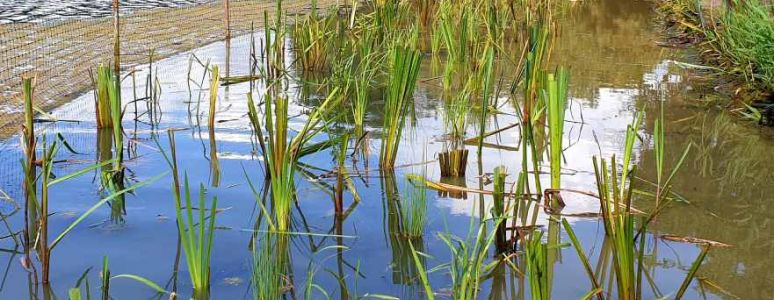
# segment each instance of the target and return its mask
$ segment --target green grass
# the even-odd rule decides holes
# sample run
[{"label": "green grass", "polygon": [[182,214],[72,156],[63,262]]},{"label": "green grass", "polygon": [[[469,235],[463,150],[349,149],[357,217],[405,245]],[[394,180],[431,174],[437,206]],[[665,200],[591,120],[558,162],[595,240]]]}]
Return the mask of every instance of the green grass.
[{"label": "green grass", "polygon": [[705,34],[716,52],[724,58],[721,62],[721,67],[731,73],[742,74],[747,81],[755,85],[761,86],[769,90],[774,90],[774,54],[771,50],[774,45],[774,20],[771,13],[771,6],[762,4],[759,0],[747,0],[743,1],[733,0],[734,6],[720,16],[720,25],[705,29]]}]

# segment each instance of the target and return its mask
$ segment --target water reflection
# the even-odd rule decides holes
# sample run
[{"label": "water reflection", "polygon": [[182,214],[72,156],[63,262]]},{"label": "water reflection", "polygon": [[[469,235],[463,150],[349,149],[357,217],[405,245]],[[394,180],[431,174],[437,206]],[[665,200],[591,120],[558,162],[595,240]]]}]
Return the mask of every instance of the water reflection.
[{"label": "water reflection", "polygon": [[[666,100],[670,165],[689,142],[694,144],[693,158],[677,178],[675,190],[691,203],[674,205],[656,223],[659,231],[723,241],[737,246],[733,249],[711,252],[699,275],[707,282],[712,282],[742,298],[762,298],[774,291],[767,270],[774,266],[769,256],[773,236],[765,231],[772,216],[767,208],[772,192],[772,173],[765,167],[772,158],[772,141],[763,133],[717,113],[699,114],[687,105],[694,95],[687,91],[688,77],[672,63],[683,58],[681,53],[656,47],[650,8],[646,2],[604,0],[569,9],[553,54],[554,63],[571,67],[571,109],[568,115],[566,162],[562,181],[569,189],[594,190],[591,156],[601,154],[605,156],[621,151],[622,136],[635,108],[646,107],[646,124],[636,159],[643,179],[655,178],[650,142],[655,106],[651,104]],[[348,173],[361,175],[352,181],[364,201],[347,207],[342,187],[324,175],[340,167],[327,153],[305,156],[298,173],[297,200],[293,215],[293,230],[324,235],[297,237],[271,245],[288,264],[295,285],[303,285],[310,261],[328,271],[313,276],[321,286],[338,288],[341,297],[354,297],[353,289],[390,295],[417,295],[416,268],[407,243],[430,256],[421,260],[428,270],[447,260],[449,249],[436,238],[440,231],[464,237],[471,219],[486,218],[498,202],[492,197],[456,190],[439,192],[428,204],[429,215],[427,235],[407,239],[403,234],[400,189],[404,173],[416,171],[409,167],[384,175],[368,167],[378,130],[381,121],[379,107],[370,107],[364,130],[370,134],[354,136],[351,150],[357,154]],[[200,106],[206,97],[207,65],[225,65],[233,75],[252,74],[251,48],[261,44],[260,38],[251,45],[249,37],[234,37],[229,44],[217,43],[154,63],[154,73],[166,75],[161,82],[164,91],[150,107],[129,108],[127,114],[142,119],[131,131],[131,165],[136,174],[148,175],[164,165],[151,141],[159,128],[184,128],[189,134],[180,139],[181,159],[192,178],[210,178],[214,187],[207,192],[217,194],[234,210],[220,218],[213,265],[223,269],[213,273],[215,284],[227,276],[251,277],[253,264],[245,242],[258,236],[260,219],[245,225],[244,217],[259,210],[245,183],[244,173],[261,177],[263,164],[256,157],[255,140],[246,117],[246,94],[252,92],[260,102],[261,84],[234,84],[224,89],[219,106],[217,127],[205,128],[200,125],[206,116]],[[66,289],[72,275],[67,270],[85,269],[104,253],[125,253],[114,269],[146,275],[176,290],[180,251],[174,251],[175,224],[162,219],[175,213],[169,209],[168,182],[159,182],[117,206],[120,218],[130,226],[109,232],[86,229],[78,232],[73,243],[63,243],[58,255],[69,261],[59,261],[57,291]],[[443,112],[442,95],[431,86],[421,85],[417,91],[416,120],[411,136],[401,147],[398,165],[427,161],[425,154],[444,149],[437,136],[445,130],[439,119]],[[49,131],[62,132],[76,149],[83,149],[84,156],[71,155],[67,158],[109,159],[112,140],[91,128],[91,95],[84,95],[54,112],[60,118],[82,122],[53,124]],[[666,244],[654,239],[648,241],[647,281],[664,288],[647,292],[654,297],[670,294],[685,271],[687,262],[696,255],[695,247]],[[548,218],[533,201],[518,198],[500,210],[517,216],[495,230],[500,254],[515,250],[516,231],[543,225],[549,245],[567,241],[556,220]],[[468,163],[478,175],[460,179],[440,178],[434,163],[427,168],[430,179],[464,188],[492,189],[484,176],[502,164],[511,170],[508,185],[518,180],[521,153],[488,147],[482,159]],[[576,297],[588,292],[572,248],[550,250],[552,296]],[[589,245],[598,281],[612,285],[610,247],[600,235],[597,221],[573,219],[584,245]],[[481,292],[495,299],[526,298],[529,293],[524,275],[501,263],[490,274]],[[325,92],[301,81],[318,81],[322,78],[307,78],[291,83],[290,97],[298,102],[290,107],[290,116],[300,116]],[[79,180],[57,205],[57,211],[77,209],[94,197],[92,183]],[[17,172],[5,165],[18,164],[17,151],[4,149],[0,158],[4,188],[18,186]],[[567,195],[567,213],[597,211],[597,203],[592,199]],[[487,124],[488,132],[519,122],[512,114],[515,109],[506,105],[498,119]],[[504,145],[519,145],[518,129],[506,130],[487,141]],[[225,298],[244,297],[244,290],[214,284],[212,292]],[[15,265],[9,268],[8,286],[24,282],[24,270]],[[449,275],[438,272],[431,275],[439,290],[449,286]],[[329,246],[336,246],[331,260],[309,258]],[[116,284],[117,294],[137,295],[136,286]],[[155,84],[146,81],[124,91],[126,96]],[[35,292],[14,290],[2,295],[18,299]],[[136,71],[137,78],[149,78],[147,68]],[[299,127],[302,117],[290,119],[291,127]],[[125,252],[127,245],[138,248],[139,254]],[[517,268],[524,271],[524,260],[516,260]],[[431,77],[429,67],[423,69],[422,77]],[[169,263],[174,263],[174,274],[170,280]],[[139,211],[124,220],[125,211]],[[376,100],[384,91],[374,90]],[[101,219],[114,212],[104,210]],[[242,227],[253,228],[243,235]],[[648,207],[647,199],[638,204]],[[349,128],[345,120],[339,127]]]},{"label": "water reflection", "polygon": [[[95,1],[91,0],[17,0],[13,1],[6,1],[0,2],[0,24],[7,23],[20,23],[54,21],[59,21],[73,19],[84,19],[111,16],[112,12],[112,1],[106,0]],[[145,9],[179,7],[210,2],[210,0],[120,0],[121,13],[124,14],[133,12],[139,9]]]}]

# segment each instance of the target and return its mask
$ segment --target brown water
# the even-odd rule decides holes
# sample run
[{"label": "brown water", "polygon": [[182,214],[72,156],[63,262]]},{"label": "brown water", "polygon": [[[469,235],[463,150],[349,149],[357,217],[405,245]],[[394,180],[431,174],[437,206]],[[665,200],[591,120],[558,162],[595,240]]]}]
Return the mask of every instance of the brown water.
[{"label": "brown water", "polygon": [[[590,191],[595,189],[591,156],[621,153],[624,132],[637,108],[646,111],[635,158],[639,171],[637,186],[643,189],[655,178],[650,136],[659,104],[664,103],[667,122],[667,165],[671,166],[687,145],[693,144],[691,154],[676,180],[675,191],[688,201],[674,204],[657,220],[655,233],[684,235],[730,243],[734,248],[713,250],[699,271],[700,284],[693,283],[686,297],[766,299],[773,279],[766,271],[774,262],[768,252],[772,237],[766,205],[772,197],[774,177],[768,166],[774,157],[772,132],[735,121],[733,117],[696,106],[700,97],[694,75],[674,62],[692,60],[691,53],[658,47],[661,29],[648,2],[604,0],[579,3],[567,10],[552,57],[553,63],[570,67],[572,104],[567,118],[564,187]],[[335,219],[325,178],[298,177],[298,204],[293,213],[294,230],[322,235],[293,237],[293,279],[296,286],[304,285],[310,265],[318,270],[313,280],[336,298],[348,290],[349,295],[381,294],[410,299],[422,297],[405,244],[395,237],[397,195],[408,187],[404,174],[423,172],[424,165],[398,169],[393,176],[379,177],[374,170],[379,140],[375,140],[369,161],[347,162],[353,170],[373,170],[354,182],[363,201],[356,206],[348,196],[346,205],[354,208],[345,221]],[[217,117],[215,143],[198,122],[206,123],[206,102],[198,102],[199,91],[187,89],[188,52],[157,62],[162,85],[160,128],[188,128],[178,134],[179,161],[194,183],[211,184],[214,174],[209,165],[214,151],[221,162],[220,187],[208,189],[228,210],[218,215],[213,262],[213,296],[217,299],[251,298],[250,286],[251,254],[247,247],[258,210],[246,182],[243,167],[256,184],[262,180],[261,161],[254,155],[249,122],[245,121],[247,84],[222,88]],[[184,266],[175,277],[176,229],[169,178],[144,187],[127,199],[124,215],[103,207],[61,243],[54,253],[53,291],[61,298],[87,268],[94,267],[89,278],[95,287],[101,256],[109,255],[113,274],[130,273],[145,276],[170,290],[175,285],[184,296],[191,292]],[[412,242],[432,257],[425,262],[427,270],[449,261],[448,250],[436,235],[444,231],[465,237],[472,221],[491,209],[491,198],[469,194],[465,199],[428,191],[428,222],[425,236]],[[443,105],[436,86],[423,84],[416,91],[417,122],[406,135],[398,156],[398,165],[419,163],[441,150]],[[694,245],[665,242],[652,237],[648,241],[648,272],[659,289],[644,288],[646,299],[673,295],[698,252]],[[91,94],[86,94],[53,112],[61,119],[80,121],[46,126],[47,133],[61,132],[80,154],[59,154],[64,159],[93,160],[104,147],[94,129]],[[99,198],[98,181],[88,175],[57,189],[52,208],[52,232],[58,232]],[[134,180],[146,179],[167,170],[153,140],[161,134],[160,147],[166,148],[164,133],[142,123],[124,122],[129,135],[140,143],[127,165]],[[554,268],[553,296],[558,299],[578,298],[590,289],[573,248],[564,248]],[[4,238],[0,246],[10,251],[0,253],[0,261],[8,260],[0,290],[0,299],[28,298],[30,279],[19,263],[12,242]],[[229,63],[232,74],[246,74],[249,38],[236,37],[229,50],[220,42],[192,51],[197,56],[222,66]],[[468,177],[459,184],[478,188],[477,169],[489,172],[499,165],[507,166],[510,174],[519,173],[521,153],[486,148],[483,161],[470,160]],[[515,272],[499,267],[482,286],[482,295],[494,299],[510,299],[530,295]],[[21,200],[17,138],[0,143],[0,189]],[[570,218],[595,267],[604,241],[602,224],[594,219]],[[134,282],[115,280],[111,285],[114,298],[147,298],[154,293]],[[312,89],[297,81],[290,116],[303,112]],[[598,210],[595,200],[568,196],[566,214]],[[489,131],[518,122],[510,105],[503,105],[504,114],[493,117],[488,126]],[[325,170],[333,168],[331,154],[327,151],[304,158],[303,162]],[[448,291],[449,279],[445,272],[433,272],[430,277],[436,292]],[[518,145],[518,130],[513,129],[489,140],[505,145]],[[376,105],[369,110],[368,127],[378,137],[381,109]],[[440,180],[435,162],[425,169],[430,180]],[[76,163],[57,167],[62,173],[86,166]],[[348,250],[339,253],[322,248],[344,245]],[[548,224],[547,215],[537,213],[537,224]],[[11,223],[18,231],[21,219],[16,214]],[[644,209],[653,206],[646,199],[636,204]],[[293,119],[290,127],[297,127],[302,120]],[[193,68],[194,79],[201,75],[201,70]],[[13,206],[8,202],[2,211],[9,212]],[[307,169],[316,176],[325,172]],[[420,77],[433,77],[425,71]]]}]

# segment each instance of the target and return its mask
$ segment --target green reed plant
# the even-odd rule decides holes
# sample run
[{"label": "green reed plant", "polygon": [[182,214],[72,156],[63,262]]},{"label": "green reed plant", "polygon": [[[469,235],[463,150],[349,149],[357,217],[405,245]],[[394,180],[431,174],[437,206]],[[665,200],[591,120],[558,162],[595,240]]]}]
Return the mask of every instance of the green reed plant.
[{"label": "green reed plant", "polygon": [[[611,244],[616,285],[619,299],[637,299],[638,284],[636,271],[637,261],[642,258],[637,251],[635,236],[635,217],[631,210],[631,187],[623,192],[617,185],[619,179],[615,157],[613,157],[610,165],[612,170],[608,169],[607,161],[603,159],[599,161],[594,157],[594,164],[605,230],[607,236],[610,240]],[[620,179],[622,183],[628,182],[627,177],[622,175]]]},{"label": "green reed plant", "polygon": [[555,74],[547,74],[542,92],[543,100],[546,104],[548,115],[550,152],[551,186],[552,190],[561,188],[561,167],[563,147],[563,138],[566,108],[568,99],[568,72],[563,68],[559,68]]},{"label": "green reed plant", "polygon": [[431,300],[435,300],[435,295],[427,275],[428,272],[426,271],[421,259],[422,254],[417,251],[413,245],[414,244],[409,240],[409,245],[411,252],[420,281],[425,292],[426,299]]},{"label": "green reed plant", "polygon": [[280,254],[275,250],[278,245],[277,238],[277,233],[265,233],[259,245],[253,244],[253,264],[252,273],[253,299],[260,300],[264,300],[281,299],[285,285],[283,282],[283,269],[279,263],[281,261]]},{"label": "green reed plant", "polygon": [[543,232],[540,230],[535,230],[529,235],[529,239],[525,240],[524,247],[526,266],[526,272],[528,279],[530,290],[531,298],[537,300],[551,299],[551,278],[549,268],[553,268],[549,262],[549,245],[542,242]]},{"label": "green reed plant", "polygon": [[333,36],[338,14],[334,12],[327,15],[330,17],[322,17],[318,14],[317,1],[313,0],[311,3],[312,7],[310,13],[305,16],[305,19],[299,20],[297,16],[291,32],[293,40],[295,53],[304,71],[316,71],[323,70],[327,66],[331,52],[333,48],[335,40]]},{"label": "green reed plant", "polygon": [[[177,188],[173,188],[175,192],[175,198],[176,218],[182,247],[184,251],[189,274],[194,291],[194,298],[199,299],[205,299],[209,297],[210,279],[210,266],[213,242],[215,230],[215,216],[217,212],[217,197],[212,197],[209,210],[206,208],[205,203],[206,198],[204,185],[200,185],[198,207],[195,215],[188,178],[185,174],[183,190],[184,195],[180,195]],[[182,199],[185,198],[185,207],[183,207]]]},{"label": "green reed plant", "polygon": [[483,152],[484,135],[486,134],[486,122],[488,114],[490,93],[493,87],[494,49],[488,45],[487,46],[482,61],[482,66],[480,78],[483,80],[483,90],[481,100],[481,105],[479,130],[478,149],[478,155],[481,159]]},{"label": "green reed plant", "polygon": [[370,101],[370,93],[372,86],[372,82],[378,69],[377,53],[371,52],[366,52],[370,50],[361,50],[361,56],[354,79],[354,99],[351,104],[355,128],[355,132],[358,137],[363,133],[367,111]]},{"label": "green reed plant", "polygon": [[[446,128],[447,138],[444,143],[444,151],[439,154],[439,163],[442,177],[464,177],[467,167],[467,163],[468,151],[465,147],[464,142],[466,127],[467,129],[468,119],[472,106],[470,102],[471,94],[469,91],[471,84],[466,84],[464,89],[455,95],[451,96],[451,100],[446,102],[444,123]],[[473,76],[467,81],[470,82],[476,80]]]},{"label": "green reed plant", "polygon": [[[635,224],[635,216],[632,210],[632,190],[631,183],[634,171],[630,169],[633,149],[638,129],[643,115],[639,112],[633,119],[632,124],[628,125],[624,144],[623,159],[620,171],[614,155],[609,165],[605,159],[598,160],[595,156],[593,161],[602,217],[606,234],[611,243],[613,262],[617,291],[620,299],[638,299],[639,284],[637,272],[638,261],[641,261],[644,248],[637,252],[637,244]],[[639,239],[645,239],[641,235]]]},{"label": "green reed plant", "polygon": [[424,183],[414,183],[409,188],[410,191],[404,193],[401,214],[402,230],[403,234],[409,237],[418,237],[423,235],[425,230],[425,226],[427,222],[427,189]]},{"label": "green reed plant", "polygon": [[592,285],[592,291],[596,295],[598,299],[603,300],[604,298],[601,292],[601,286],[598,281],[590,262],[581,245],[575,233],[567,219],[562,219],[562,225],[571,241],[573,246],[577,253],[586,273],[590,280]]},{"label": "green reed plant", "polygon": [[24,111],[24,129],[23,133],[25,158],[24,165],[24,179],[25,183],[23,187],[25,198],[25,223],[24,238],[25,260],[29,263],[30,246],[37,233],[36,227],[29,224],[30,220],[37,220],[37,193],[34,183],[37,176],[37,172],[35,164],[36,158],[36,141],[34,121],[33,84],[34,78],[23,78],[22,83],[23,89]]},{"label": "green reed plant", "polygon": [[109,65],[98,65],[97,72],[95,92],[95,105],[97,128],[113,128],[117,123],[120,129],[121,109],[120,80]]},{"label": "green reed plant", "polygon": [[297,163],[304,146],[324,128],[330,122],[325,120],[325,116],[340,103],[341,99],[338,88],[334,88],[328,95],[324,101],[308,115],[307,120],[303,128],[296,133],[292,140],[288,141],[289,130],[288,125],[288,107],[289,101],[286,97],[279,95],[273,95],[271,88],[264,102],[264,120],[262,124],[256,110],[250,107],[249,116],[254,128],[259,136],[266,138],[264,156],[269,170],[268,174],[271,181],[272,206],[274,210],[272,226],[276,231],[285,232],[289,229],[289,216],[294,194],[294,176]]},{"label": "green reed plant", "polygon": [[[540,120],[543,115],[545,104],[540,98],[540,90],[542,86],[542,81],[545,77],[543,70],[548,60],[550,27],[548,22],[542,19],[538,19],[527,28],[528,39],[526,56],[524,60],[522,77],[523,101],[520,111],[521,127],[522,169],[527,170],[531,161],[532,165],[534,185],[538,191],[542,190],[540,177],[538,172],[541,159],[540,142],[538,141]],[[528,178],[525,176],[525,186],[529,186]]]},{"label": "green reed plant", "polygon": [[170,149],[170,156],[162,152],[173,173],[173,180],[172,187],[175,206],[178,231],[180,242],[183,248],[195,299],[205,299],[209,297],[210,279],[210,266],[215,227],[215,218],[217,211],[217,197],[212,197],[209,210],[206,206],[205,185],[200,185],[198,196],[198,207],[194,208],[188,177],[186,174],[181,182],[178,167],[174,132],[170,130],[168,134]]},{"label": "green reed plant", "polygon": [[[390,65],[388,89],[386,98],[384,104],[384,119],[380,157],[380,167],[390,169],[394,167],[405,121],[410,108],[413,104],[413,95],[419,72],[421,57],[421,53],[413,46],[402,46],[400,41],[396,41],[389,53],[390,61]],[[410,44],[416,44],[416,31],[413,32],[408,40]]]},{"label": "green reed plant", "polygon": [[[465,240],[446,234],[439,234],[440,239],[446,244],[451,253],[452,260],[448,265],[452,283],[452,299],[470,300],[478,299],[480,289],[480,285],[484,280],[484,275],[498,262],[486,263],[490,248],[493,243],[495,236],[494,232],[487,232],[486,227],[486,223],[482,223],[474,233],[472,229],[476,226],[471,226],[471,230]],[[471,217],[471,225],[473,220]]]}]

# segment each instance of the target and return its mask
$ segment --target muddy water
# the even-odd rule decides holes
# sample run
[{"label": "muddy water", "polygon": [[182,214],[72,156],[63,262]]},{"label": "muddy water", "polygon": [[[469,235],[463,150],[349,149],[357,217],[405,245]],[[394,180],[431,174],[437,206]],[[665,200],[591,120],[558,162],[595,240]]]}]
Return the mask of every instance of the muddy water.
[{"label": "muddy water", "polygon": [[[567,188],[594,191],[591,156],[621,153],[624,133],[636,109],[645,109],[645,124],[635,157],[640,169],[638,186],[645,191],[655,178],[650,136],[659,103],[666,107],[668,160],[671,166],[689,143],[693,151],[679,175],[675,189],[685,200],[675,204],[657,221],[655,233],[686,235],[729,243],[736,247],[711,251],[699,274],[703,284],[692,284],[687,297],[758,299],[771,293],[769,215],[765,206],[770,201],[772,174],[767,167],[774,155],[771,133],[733,121],[730,117],[694,107],[701,95],[694,86],[693,75],[674,62],[692,59],[689,53],[656,47],[660,29],[647,2],[606,0],[580,4],[568,9],[552,58],[556,64],[570,67],[572,104],[567,118],[564,184]],[[392,295],[404,299],[422,298],[405,240],[395,235],[401,196],[409,190],[405,174],[424,172],[432,181],[440,180],[436,162],[422,164],[443,148],[443,104],[438,87],[430,83],[418,85],[416,96],[417,118],[401,145],[397,165],[412,165],[399,168],[392,174],[380,174],[376,168],[381,108],[374,104],[369,111],[368,128],[372,137],[369,155],[347,162],[362,201],[357,205],[348,194],[344,206],[353,210],[341,223],[334,216],[330,185],[335,182],[323,175],[335,167],[330,149],[304,158],[297,185],[298,204],[293,211],[293,230],[302,234],[292,238],[293,283],[301,295],[311,266],[315,271],[313,281],[334,297],[370,294]],[[247,83],[221,88],[214,138],[207,133],[207,93],[187,82],[191,54],[227,68],[232,75],[247,74],[249,37],[236,37],[228,49],[224,43],[216,43],[160,61],[156,66],[162,88],[157,125],[151,125],[146,114],[133,123],[134,107],[130,105],[124,125],[132,144],[127,162],[130,180],[142,181],[168,170],[158,149],[169,149],[164,128],[177,128],[178,158],[193,184],[203,183],[225,210],[218,215],[213,261],[212,292],[217,299],[250,298],[251,253],[248,247],[259,209],[244,176],[249,176],[260,191],[263,174],[262,160],[256,154],[249,124],[245,121]],[[191,293],[183,261],[177,277],[174,269],[179,254],[170,179],[165,178],[141,189],[126,199],[125,210],[102,207],[60,244],[53,254],[53,290],[62,298],[88,268],[93,267],[88,276],[94,287],[102,257],[109,256],[111,272],[141,275],[184,295]],[[428,191],[428,222],[425,235],[411,242],[430,256],[425,262],[427,270],[449,261],[449,251],[437,235],[448,232],[463,237],[491,208],[491,199],[473,194],[444,194]],[[57,166],[57,175],[75,171],[102,157],[111,144],[94,128],[91,94],[86,94],[53,112],[63,123],[39,125],[49,134],[62,133],[78,154],[60,152],[60,158],[70,161]],[[646,299],[674,294],[699,249],[693,245],[664,242],[653,236],[648,241],[648,277],[659,289],[643,288]],[[98,174],[90,174],[53,190],[51,232],[57,233],[100,198]],[[559,299],[580,297],[590,289],[573,248],[563,248],[554,266],[553,295]],[[0,261],[7,261],[0,291],[3,299],[23,299],[35,290],[27,272],[18,263],[20,249],[9,239],[1,240]],[[488,172],[503,164],[512,175],[520,172],[521,152],[486,148],[481,162],[471,155],[467,179],[454,183],[473,188],[492,189],[477,177],[478,169]],[[0,143],[0,188],[15,199],[22,199],[17,137]],[[482,295],[496,299],[528,297],[529,289],[516,272],[500,266],[482,286]],[[595,219],[571,218],[572,223],[595,267],[602,269],[604,242],[602,224]],[[300,81],[288,92],[297,103],[290,108],[290,116],[300,115],[322,95]],[[148,298],[155,293],[135,282],[117,279],[111,283],[112,295],[118,299]],[[594,199],[568,195],[566,214],[597,211]],[[503,113],[489,119],[488,131],[517,123],[510,104],[501,100]],[[566,243],[567,236],[537,210],[528,210],[528,216]],[[510,129],[486,141],[503,145],[518,146],[518,129]],[[430,274],[434,289],[441,294],[449,292],[449,275],[442,271]],[[17,231],[23,224],[19,212],[11,218],[12,230]],[[200,81],[203,67],[193,64],[190,77]],[[137,91],[143,91],[144,69],[137,72]],[[636,205],[646,209],[653,204],[643,197]],[[211,167],[215,156],[221,164],[219,175]],[[4,201],[3,213],[11,213],[15,205]],[[291,127],[298,128],[303,121],[302,117],[291,119]],[[132,95],[131,84],[125,83],[124,95]],[[329,247],[338,245],[347,247],[340,252]],[[433,77],[428,67],[421,77]],[[346,123],[336,130],[347,131]],[[220,185],[212,186],[218,176]]]}]

